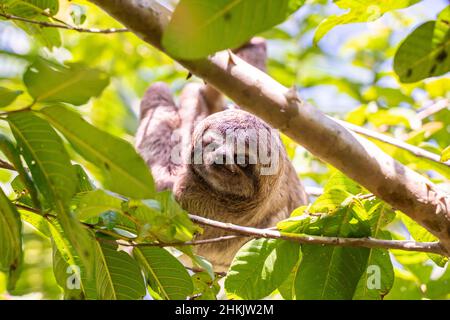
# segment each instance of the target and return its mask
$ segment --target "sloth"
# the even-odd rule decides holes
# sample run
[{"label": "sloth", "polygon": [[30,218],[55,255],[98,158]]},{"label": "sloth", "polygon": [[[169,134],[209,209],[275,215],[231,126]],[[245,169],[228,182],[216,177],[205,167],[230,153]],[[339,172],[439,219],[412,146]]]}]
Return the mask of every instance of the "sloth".
[{"label": "sloth", "polygon": [[[178,108],[166,83],[155,83],[147,90],[141,103],[140,123],[136,137],[136,148],[151,169],[158,190],[171,190],[182,207],[190,213],[219,221],[260,228],[272,227],[279,221],[288,217],[292,210],[307,203],[306,193],[287,155],[278,133],[261,119],[238,108],[225,109],[225,100],[221,93],[206,84],[189,83],[181,92]],[[207,258],[213,264],[216,271],[226,271],[239,248],[248,240],[244,238],[236,238],[227,241],[204,244],[196,247],[196,253]],[[257,37],[236,51],[237,55],[260,69],[265,71],[265,42]],[[210,239],[226,235],[225,231],[206,226],[198,239]]]}]

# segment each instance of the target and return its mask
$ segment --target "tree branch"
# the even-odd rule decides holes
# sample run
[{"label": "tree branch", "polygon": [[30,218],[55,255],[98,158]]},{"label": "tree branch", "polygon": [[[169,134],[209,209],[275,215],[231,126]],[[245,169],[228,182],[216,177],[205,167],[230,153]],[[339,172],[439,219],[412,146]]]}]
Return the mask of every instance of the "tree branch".
[{"label": "tree branch", "polygon": [[446,108],[448,108],[450,103],[449,99],[441,99],[443,100],[439,100],[431,105],[421,109],[416,115],[419,120],[423,120],[428,117]]},{"label": "tree branch", "polygon": [[440,156],[436,154],[415,146],[409,144],[405,142],[391,137],[368,129],[340,120],[334,119],[336,121],[346,128],[351,130],[361,135],[378,140],[385,143],[389,144],[407,151],[419,158],[424,158],[448,167],[450,168],[450,162],[440,162]]},{"label": "tree branch", "polygon": [[313,187],[305,186],[305,191],[308,195],[309,196],[313,196],[317,197],[323,194],[323,188],[317,187]]},{"label": "tree branch", "polygon": [[[166,247],[187,246],[191,245],[195,246],[228,241],[243,237],[259,239],[257,238],[280,239],[305,244],[330,245],[335,246],[376,248],[423,252],[445,255],[446,254],[439,242],[424,242],[389,240],[385,240],[370,238],[353,238],[331,237],[305,235],[279,232],[275,227],[264,229],[243,226],[217,221],[194,215],[189,215],[190,219],[197,224],[203,225],[224,230],[235,234],[215,238],[169,243],[156,242],[148,243],[136,243],[130,238],[124,237],[112,231],[97,228],[94,225],[82,223],[87,227],[119,239],[119,244],[123,246],[136,247]],[[47,219],[56,219],[57,217],[53,215],[25,205],[14,203],[17,208],[35,213],[40,215]],[[111,240],[99,238],[99,241],[113,241]]]},{"label": "tree branch", "polygon": [[1,168],[9,170],[14,171],[16,170],[14,166],[8,162],[1,159],[0,160],[0,168]]},{"label": "tree branch", "polygon": [[88,28],[84,28],[76,26],[61,22],[60,24],[48,22],[49,21],[44,21],[34,20],[18,16],[12,15],[5,13],[0,13],[0,16],[5,18],[9,20],[19,21],[38,25],[42,27],[46,27],[64,29],[69,30],[86,33],[103,34],[121,33],[130,31],[126,28],[110,28],[106,29]]},{"label": "tree branch", "polygon": [[306,235],[280,232],[272,229],[260,229],[231,224],[217,221],[194,215],[189,215],[190,219],[199,224],[251,237],[256,238],[262,238],[279,239],[306,244],[329,245],[335,246],[352,247],[380,248],[385,249],[395,249],[407,251],[413,251],[433,253],[442,255],[446,254],[439,242],[419,242],[411,241],[389,240],[385,240],[370,238],[353,238],[331,237]]},{"label": "tree branch", "polygon": [[[234,55],[231,60],[229,52],[220,52],[210,57],[193,61],[177,60],[193,74],[197,75],[232,99],[244,109],[258,116],[285,134],[324,161],[329,163],[394,207],[402,211],[437,236],[448,255],[450,252],[450,196],[439,189],[426,178],[397,162],[369,141],[348,130],[299,98],[296,92],[283,86],[263,72],[253,67]],[[164,29],[170,19],[171,11],[154,1],[134,0],[89,0],[99,6],[148,43],[163,51],[161,40]]]}]

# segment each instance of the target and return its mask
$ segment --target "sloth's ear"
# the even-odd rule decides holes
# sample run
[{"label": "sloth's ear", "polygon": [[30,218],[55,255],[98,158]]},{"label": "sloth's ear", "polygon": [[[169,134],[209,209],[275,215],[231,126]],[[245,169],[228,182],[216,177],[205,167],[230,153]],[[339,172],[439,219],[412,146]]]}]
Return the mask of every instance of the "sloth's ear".
[{"label": "sloth's ear", "polygon": [[248,42],[239,48],[233,50],[233,52],[248,63],[251,64],[262,71],[266,72],[267,51],[267,47],[266,40],[260,37],[254,37]]}]

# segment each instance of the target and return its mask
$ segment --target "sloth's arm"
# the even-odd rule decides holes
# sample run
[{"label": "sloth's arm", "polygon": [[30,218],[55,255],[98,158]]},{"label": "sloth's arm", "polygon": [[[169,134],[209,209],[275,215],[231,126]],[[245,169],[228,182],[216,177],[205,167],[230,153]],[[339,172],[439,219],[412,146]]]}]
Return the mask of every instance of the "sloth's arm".
[{"label": "sloth's arm", "polygon": [[[209,84],[191,83],[184,87],[180,97],[180,106],[179,111],[181,122],[181,128],[184,144],[187,147],[190,142],[190,138],[194,129],[196,124],[211,114],[225,110],[226,104],[224,95]],[[262,38],[255,37],[247,43],[234,51],[236,55],[263,71],[266,71],[267,50],[266,45],[266,41]]]},{"label": "sloth's arm", "polygon": [[[248,42],[242,46],[232,51],[235,53],[235,54],[248,63],[254,66],[262,71],[266,72],[267,52],[267,47],[265,39],[258,37],[254,37]],[[223,94],[210,85],[206,83],[201,90],[203,98],[206,103],[210,114],[217,112],[223,111],[226,107],[226,103]]]},{"label": "sloth's arm", "polygon": [[171,158],[172,153],[176,148],[179,143],[179,134],[177,137],[177,129],[179,129],[181,121],[179,115],[168,86],[164,83],[154,83],[146,92],[141,102],[140,118],[140,122],[136,137],[136,149],[150,167],[158,190],[170,189],[171,190],[176,179],[177,173],[180,169],[180,164]]}]

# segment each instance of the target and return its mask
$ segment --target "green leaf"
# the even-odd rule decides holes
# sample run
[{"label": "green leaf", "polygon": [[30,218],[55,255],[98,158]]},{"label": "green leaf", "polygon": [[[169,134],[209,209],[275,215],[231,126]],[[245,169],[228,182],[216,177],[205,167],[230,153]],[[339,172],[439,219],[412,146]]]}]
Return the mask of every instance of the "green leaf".
[{"label": "green leaf", "polygon": [[382,105],[390,108],[398,106],[403,102],[410,104],[414,104],[414,100],[411,96],[404,94],[401,90],[397,88],[393,88],[376,86],[372,86],[365,91],[363,95],[367,101],[378,101],[382,103]]},{"label": "green leaf", "polygon": [[368,257],[369,250],[364,248],[356,248],[334,247],[330,246],[322,247],[310,245],[302,245],[302,261],[295,279],[295,288],[296,298],[302,300],[306,299],[321,300],[347,300],[352,299],[361,276],[365,271],[366,262]]},{"label": "green leaf", "polygon": [[78,193],[82,192],[86,192],[94,190],[95,188],[94,184],[91,181],[89,177],[86,172],[81,165],[75,163],[74,167],[78,178],[78,186],[76,192]]},{"label": "green leaf", "polygon": [[183,265],[165,249],[157,247],[135,247],[133,250],[133,254],[145,272],[146,278],[151,288],[156,292],[164,299],[171,300],[185,300],[193,291],[193,283],[191,278]]},{"label": "green leaf", "polygon": [[217,296],[220,290],[220,286],[218,283],[220,277],[214,278],[216,279],[211,279],[209,274],[205,271],[201,272],[198,272],[192,275],[192,279],[194,283],[194,287],[193,296],[197,295],[194,300],[217,300]]},{"label": "green leaf", "polygon": [[38,188],[50,205],[57,213],[58,218],[66,235],[84,262],[88,265],[92,256],[90,250],[91,246],[89,237],[86,231],[79,222],[74,219],[71,215],[68,208],[69,203],[76,189],[77,183],[77,177],[74,168],[70,163],[70,159],[59,136],[47,122],[30,111],[12,113],[8,115],[8,121],[12,132],[17,142],[19,150],[27,163],[33,178]]},{"label": "green leaf", "polygon": [[82,285],[81,274],[81,270],[79,265],[69,265],[63,258],[59,250],[53,244],[53,270],[55,278],[59,286],[63,289],[64,293],[64,300],[80,300],[84,299],[84,291]]},{"label": "green leaf", "polygon": [[395,279],[394,284],[392,289],[389,293],[384,299],[391,300],[419,300],[423,299],[423,294],[414,276],[410,272],[396,268],[395,271]]},{"label": "green leaf", "polygon": [[[434,242],[439,240],[427,230],[421,226],[416,222],[401,212],[401,217],[402,221],[405,225],[413,238],[417,241],[422,242]],[[429,253],[428,255],[438,266],[443,267],[448,262],[448,258],[443,256]]]},{"label": "green leaf", "polygon": [[391,126],[403,125],[408,128],[410,128],[412,123],[416,121],[416,114],[413,110],[399,107],[395,108],[383,109],[379,110],[375,112],[368,114],[367,117],[368,121],[378,127],[386,125]]},{"label": "green leaf", "polygon": [[26,210],[22,208],[19,208],[19,209],[21,220],[27,223],[33,227],[37,232],[39,234],[45,238],[49,238],[51,237],[51,233],[48,225],[48,221],[42,216],[38,214],[31,211]]},{"label": "green leaf", "polygon": [[7,88],[3,87],[0,87],[0,108],[6,107],[7,106],[11,104],[17,97],[23,93],[23,91],[19,90],[11,90]]},{"label": "green leaf", "polygon": [[446,161],[450,160],[450,146],[448,146],[442,151],[441,155],[441,159],[439,159],[443,162],[447,162]]},{"label": "green leaf", "polygon": [[85,22],[86,18],[87,18],[86,13],[87,10],[85,6],[74,4],[72,4],[71,7],[70,15],[72,19],[73,22],[77,25],[81,25]]},{"label": "green leaf", "polygon": [[[55,278],[60,286],[64,291],[64,299],[76,300],[83,299],[95,300],[97,296],[95,285],[95,281],[93,266],[89,266],[86,268],[82,263],[70,243],[65,236],[64,232],[56,219],[50,218],[48,221],[48,230],[50,231],[53,247],[53,267]],[[92,239],[91,245],[94,245],[94,239]]]},{"label": "green leaf", "polygon": [[[178,203],[175,199],[173,195],[170,191],[163,191],[156,194],[154,198],[159,203],[161,210],[166,216],[170,218],[172,224],[176,229],[174,235],[174,239],[181,241],[187,241],[191,240],[194,234],[200,232],[201,228],[197,226],[189,219],[188,214]],[[146,202],[146,204],[152,206],[151,200]]]},{"label": "green leaf", "polygon": [[447,77],[443,77],[441,78],[431,79],[427,81],[424,83],[425,89],[430,97],[431,98],[437,98],[446,97],[450,98],[450,82],[448,78]]},{"label": "green leaf", "polygon": [[48,12],[49,14],[53,16],[57,14],[59,9],[59,1],[57,0],[21,0],[23,1],[31,4],[42,9],[44,11]]},{"label": "green leaf", "polygon": [[98,221],[98,225],[104,226],[106,229],[110,230],[117,229],[114,231],[118,231],[118,229],[123,230],[129,233],[128,236],[134,238],[138,233],[138,226],[135,219],[127,215],[122,212],[112,211],[107,211],[100,215],[100,219]]},{"label": "green leaf", "polygon": [[0,149],[5,155],[12,164],[19,174],[19,178],[26,190],[29,194],[31,198],[34,205],[38,208],[40,208],[40,203],[38,199],[38,195],[36,187],[24,167],[18,151],[13,143],[4,135],[0,134]]},{"label": "green leaf", "polygon": [[74,169],[70,163],[70,159],[60,138],[51,126],[44,120],[37,116],[32,112],[22,112],[12,113],[8,115],[8,119],[10,126],[18,145],[19,149],[28,165],[36,184],[46,199],[53,203],[59,200],[64,203],[68,203],[75,191],[76,185],[76,175]]},{"label": "green leaf", "polygon": [[418,252],[397,250],[392,249],[391,252],[393,254],[396,261],[401,264],[402,267],[416,277],[417,284],[425,284],[431,279],[431,275],[433,271],[433,265],[427,263],[429,258],[426,254],[422,252]]},{"label": "green leaf", "polygon": [[339,171],[337,171],[331,176],[324,187],[324,192],[326,192],[334,189],[341,190],[348,192],[349,194],[356,195],[362,192],[363,191],[362,187]]},{"label": "green leaf", "polygon": [[427,289],[426,294],[428,298],[433,299],[440,299],[442,300],[447,298],[450,293],[450,268],[448,264],[445,272],[438,279],[434,279],[430,280],[427,284]]},{"label": "green leaf", "polygon": [[240,249],[233,260],[225,280],[225,289],[229,298],[252,299],[260,299],[269,295],[283,283],[298,260],[299,254],[299,245],[288,241],[269,239],[257,239],[249,242]]},{"label": "green leaf", "polygon": [[[387,249],[370,249],[370,251],[367,262],[367,269],[363,274],[359,282],[355,293],[352,299],[367,300],[380,300],[390,291],[393,285],[395,276],[393,266]],[[371,234],[373,238],[391,240],[390,233],[381,229],[395,218],[395,213],[387,205],[380,201],[376,200],[376,202],[370,204],[371,206],[369,213],[371,229]]]},{"label": "green leaf", "polygon": [[105,300],[133,300],[142,299],[146,293],[145,283],[137,262],[126,253],[122,251],[117,251],[117,245],[104,242],[95,242],[96,257],[95,270],[98,299]]},{"label": "green leaf", "polygon": [[174,11],[172,18],[163,35],[162,43],[170,55],[184,59],[197,59],[227,48],[237,48],[256,34],[266,30],[284,21],[288,15],[300,7],[305,1],[293,0],[217,0],[213,1],[181,0]]},{"label": "green leaf", "polygon": [[450,31],[447,31],[444,42],[434,47],[432,46],[433,33],[435,29],[435,21],[430,21],[421,25],[410,34],[407,37],[400,46],[397,51],[394,58],[394,70],[402,83],[408,83],[415,82],[429,77],[442,75],[450,70]]},{"label": "green leaf", "polygon": [[83,120],[80,115],[62,106],[51,106],[41,110],[51,124],[62,133],[77,151],[82,156],[88,161],[100,168],[102,172],[101,179],[107,188],[112,191],[136,199],[153,198],[155,191],[154,183],[149,169],[143,160],[129,143],[100,130]]},{"label": "green leaf", "polygon": [[329,86],[333,86],[341,92],[346,94],[355,99],[363,102],[361,95],[362,88],[361,90],[361,84],[359,83],[343,77],[340,78],[335,76],[323,75],[318,75],[313,77],[302,79],[302,87],[311,87],[325,85]]},{"label": "green leaf", "polygon": [[10,14],[29,18],[34,17],[44,12],[52,16],[56,15],[59,9],[59,0],[4,0],[0,2],[0,7],[6,12]]},{"label": "green leaf", "polygon": [[449,5],[440,12],[437,19],[434,30],[433,34],[432,43],[432,47],[434,48],[439,46],[445,42],[446,36],[450,29],[450,5]]},{"label": "green leaf", "polygon": [[138,222],[138,235],[140,239],[159,240],[166,243],[175,242],[183,242],[191,240],[194,234],[201,229],[194,225],[188,216],[186,211],[183,210],[175,200],[169,190],[155,194],[155,200],[137,201],[132,200],[125,204],[123,210],[134,217]]},{"label": "green leaf", "polygon": [[14,289],[17,280],[20,274],[21,266],[23,258],[22,247],[22,225],[19,214],[14,206],[7,197],[0,187],[0,271],[5,272],[9,275],[8,280],[8,290]]},{"label": "green leaf", "polygon": [[[393,268],[387,250],[359,248],[324,247],[307,245],[302,246],[303,259],[295,272],[279,289],[281,294],[287,299],[380,299],[389,292],[393,281]],[[394,219],[395,215],[386,205],[378,200],[362,202],[347,202],[346,206],[332,204],[334,212],[320,216],[307,214],[317,204],[307,207],[301,207],[294,211],[290,218],[277,224],[277,228],[283,233],[288,233],[348,237],[358,237],[371,236],[382,239],[390,239],[390,234],[382,229]],[[325,194],[340,192],[345,197],[344,190],[358,192],[357,185],[343,175],[339,173],[330,179],[325,188]],[[322,267],[313,271],[315,259]],[[314,286],[312,278],[317,282],[317,287],[310,289]],[[349,272],[350,268],[356,271]],[[360,278],[355,275],[359,274]]]},{"label": "green leaf", "polygon": [[[53,47],[61,47],[62,43],[61,37],[59,29],[55,28],[43,28],[36,24],[19,21],[15,21],[15,24],[31,36],[33,40],[37,40],[40,44],[52,50]],[[34,20],[44,22],[48,22],[46,23],[52,22],[51,19],[43,16],[38,16],[33,18]]]},{"label": "green leaf", "polygon": [[70,242],[67,238],[64,231],[61,226],[57,219],[53,218],[48,218],[48,229],[50,233],[51,238],[55,246],[59,251],[62,257],[67,263],[69,265],[79,265],[78,260],[79,260],[76,253],[73,248]]},{"label": "green leaf", "polygon": [[301,250],[298,252],[300,253],[299,258],[293,269],[291,271],[286,279],[278,288],[278,290],[282,297],[286,300],[294,300],[296,299],[295,294],[295,282],[296,274],[297,274],[299,270],[298,269],[300,265],[302,257]]},{"label": "green leaf", "polygon": [[[57,219],[51,216],[44,217],[33,212],[22,210],[20,212],[22,220],[26,222],[32,226],[45,237],[51,239],[53,247],[53,269],[56,281],[63,290],[65,299],[79,299],[92,298],[95,294],[95,289],[92,293],[92,282],[93,274],[88,275],[88,270],[92,267],[85,268],[82,264],[69,240],[67,239],[61,226]],[[69,287],[67,280],[75,280],[79,282],[79,288],[73,286]]]},{"label": "green leaf", "polygon": [[340,172],[335,172],[337,173],[333,174],[326,184],[324,188],[324,193],[316,199],[314,203],[309,209],[310,212],[328,213],[332,213],[340,208],[348,205],[348,202],[353,200],[355,195],[362,193],[363,190],[361,186],[360,186],[352,180]]},{"label": "green leaf", "polygon": [[122,200],[106,193],[104,190],[98,189],[98,190],[77,194],[72,203],[75,207],[75,213],[78,219],[84,221],[99,216],[103,213],[107,211],[112,211],[121,212],[122,207]]},{"label": "green leaf", "polygon": [[374,21],[378,19],[387,12],[390,11],[407,7],[419,2],[421,0],[386,0],[377,2],[372,0],[337,0],[333,2],[341,9],[349,9],[349,12],[341,15],[333,15],[321,22],[314,36],[314,44],[318,43],[321,38],[333,28],[338,25],[353,23]]},{"label": "green leaf", "polygon": [[178,246],[177,249],[191,259],[192,263],[192,264],[196,269],[201,270],[207,274],[208,274],[211,281],[215,279],[215,273],[213,267],[213,266],[208,260],[201,256],[194,254],[193,249],[192,251],[192,246]]},{"label": "green leaf", "polygon": [[38,101],[43,102],[63,102],[75,105],[81,105],[87,103],[90,98],[100,95],[103,90],[109,83],[109,78],[107,74],[99,70],[89,68],[81,64],[72,63],[64,66],[39,58],[32,64],[28,68],[24,75],[24,82],[31,96]]},{"label": "green leaf", "polygon": [[[5,0],[0,3],[0,8],[7,13],[13,15],[31,19],[35,21],[52,22],[52,20],[47,16],[52,16],[56,15],[59,9],[59,0]],[[56,28],[43,28],[38,25],[21,21],[14,20],[15,24],[41,43],[50,49],[55,46],[56,47],[61,46],[61,39],[59,30]]]},{"label": "green leaf", "polygon": [[[365,272],[370,250],[366,248],[353,248],[330,246],[306,245],[302,245],[302,259],[295,278],[295,295],[296,299],[352,299],[355,293],[359,281],[364,272]],[[317,235],[345,237],[362,237],[370,235],[365,221],[361,220],[357,211],[353,209],[353,204],[336,211],[332,214],[321,217],[305,227],[302,233]]]}]

